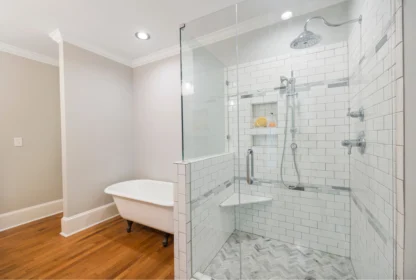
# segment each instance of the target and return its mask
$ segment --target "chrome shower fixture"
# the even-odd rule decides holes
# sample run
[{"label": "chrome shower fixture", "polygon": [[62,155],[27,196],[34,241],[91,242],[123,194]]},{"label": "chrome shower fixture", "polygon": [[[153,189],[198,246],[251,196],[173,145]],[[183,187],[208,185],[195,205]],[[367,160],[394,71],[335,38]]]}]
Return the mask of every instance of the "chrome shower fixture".
[{"label": "chrome shower fixture", "polygon": [[295,84],[296,80],[293,76],[293,69],[291,72],[291,78],[288,78],[284,76],[280,76],[280,81],[282,86],[283,85],[284,86],[279,88],[283,89],[286,89],[286,95],[289,96],[294,96],[298,94],[295,91]]},{"label": "chrome shower fixture", "polygon": [[319,43],[322,39],[323,38],[319,35],[307,30],[307,26],[310,21],[314,19],[321,19],[324,23],[326,25],[332,27],[338,27],[346,24],[358,22],[360,25],[362,22],[362,16],[356,19],[351,20],[341,23],[336,24],[330,23],[321,16],[317,16],[315,17],[309,18],[305,23],[304,27],[304,31],[296,38],[291,42],[290,47],[294,49],[303,49],[311,47]]},{"label": "chrome shower fixture", "polygon": [[281,84],[284,84],[285,81],[287,85],[289,83],[289,79],[288,78],[284,76],[280,76],[280,80]]},{"label": "chrome shower fixture", "polygon": [[359,107],[361,108],[357,111],[351,111],[351,108],[348,108],[348,111],[347,116],[353,118],[359,118],[362,123],[364,120],[364,116],[365,116],[364,112],[364,108],[363,107]]}]

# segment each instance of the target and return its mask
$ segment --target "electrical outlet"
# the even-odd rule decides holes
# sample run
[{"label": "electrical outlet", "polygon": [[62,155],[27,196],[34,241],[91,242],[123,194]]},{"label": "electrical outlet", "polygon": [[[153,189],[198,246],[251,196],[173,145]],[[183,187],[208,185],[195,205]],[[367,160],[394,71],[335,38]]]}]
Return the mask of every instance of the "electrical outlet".
[{"label": "electrical outlet", "polygon": [[13,140],[15,148],[16,147],[22,147],[23,145],[23,138],[21,137],[15,137]]}]

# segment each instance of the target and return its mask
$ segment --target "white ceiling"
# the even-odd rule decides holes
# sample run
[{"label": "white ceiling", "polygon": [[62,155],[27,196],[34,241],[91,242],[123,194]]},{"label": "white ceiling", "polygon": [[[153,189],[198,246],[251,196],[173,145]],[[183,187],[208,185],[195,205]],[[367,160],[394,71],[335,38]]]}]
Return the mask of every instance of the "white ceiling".
[{"label": "white ceiling", "polygon": [[[2,0],[0,4],[0,41],[14,46],[56,58],[59,54],[56,44],[49,39],[48,34],[58,28],[64,38],[100,49],[122,60],[131,61],[136,58],[147,55],[158,50],[178,44],[179,25],[238,2],[238,0]],[[139,30],[147,30],[153,38],[148,41],[138,41],[133,34]]]},{"label": "white ceiling", "polygon": [[[82,46],[98,51],[130,65],[133,60],[146,56],[159,50],[179,44],[179,27],[180,23],[186,23],[241,1],[242,0],[0,0],[0,42],[8,44],[57,59],[58,51],[57,45],[47,35],[58,28],[64,39]],[[312,9],[321,8],[344,0],[303,0],[301,1]],[[274,3],[274,7],[278,8],[282,2],[289,6],[294,1],[264,0],[253,0],[247,3],[251,10],[255,11],[261,2]],[[231,8],[229,13],[218,13],[218,22],[210,22],[214,25],[221,26],[222,21],[225,25],[234,15]],[[133,34],[139,30],[145,30],[151,34],[151,40],[145,41],[138,41]]]}]

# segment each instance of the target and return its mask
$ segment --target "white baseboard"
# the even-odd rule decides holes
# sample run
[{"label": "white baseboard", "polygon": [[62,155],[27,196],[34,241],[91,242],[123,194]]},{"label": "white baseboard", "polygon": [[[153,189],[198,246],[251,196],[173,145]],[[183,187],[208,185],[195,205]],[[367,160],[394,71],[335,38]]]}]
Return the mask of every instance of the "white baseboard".
[{"label": "white baseboard", "polygon": [[0,215],[0,232],[9,229],[37,220],[63,212],[63,200],[61,199],[59,200],[53,201],[14,211],[6,213]]},{"label": "white baseboard", "polygon": [[62,229],[61,236],[67,237],[79,232],[110,219],[119,215],[117,208],[114,202],[85,212],[69,217],[63,217],[61,221],[61,231]]}]

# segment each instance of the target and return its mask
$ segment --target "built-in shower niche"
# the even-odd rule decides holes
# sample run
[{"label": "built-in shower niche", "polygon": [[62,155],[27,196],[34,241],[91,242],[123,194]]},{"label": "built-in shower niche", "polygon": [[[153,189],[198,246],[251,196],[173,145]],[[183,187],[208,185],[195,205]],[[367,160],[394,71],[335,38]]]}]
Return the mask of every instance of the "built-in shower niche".
[{"label": "built-in shower niche", "polygon": [[[278,138],[282,128],[277,127],[278,123],[278,92],[274,91],[264,92],[260,95],[255,96],[248,98],[242,98],[240,101],[240,127],[245,127],[239,131],[240,137],[244,144],[240,145],[243,151],[253,150],[253,158],[254,180],[257,182],[265,180],[278,180],[277,172],[272,172],[278,167],[277,163],[278,153]],[[267,123],[261,122],[256,124],[259,118],[265,118]],[[244,153],[241,163],[245,162],[246,153]],[[247,166],[243,165],[243,170],[246,170]],[[270,127],[270,122],[274,123],[272,127]],[[241,118],[242,114],[245,118]],[[251,193],[249,195],[257,195]]]},{"label": "built-in shower niche", "polygon": [[[278,139],[277,136],[278,132],[277,123],[277,101],[264,101],[265,97],[254,97],[251,103],[251,116],[250,118],[251,122],[250,127],[247,134],[252,136],[251,142],[253,147],[268,147],[272,146],[276,147]],[[265,100],[269,99],[274,96],[270,96]],[[277,99],[277,95],[275,98]]]}]

